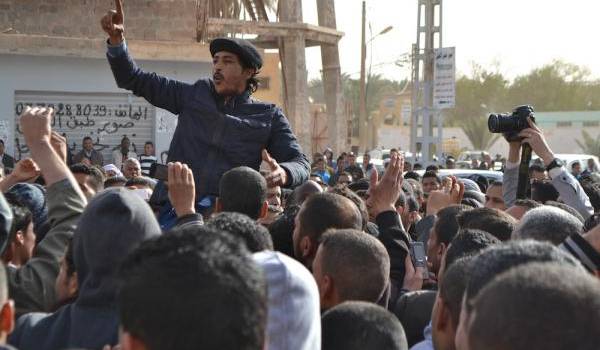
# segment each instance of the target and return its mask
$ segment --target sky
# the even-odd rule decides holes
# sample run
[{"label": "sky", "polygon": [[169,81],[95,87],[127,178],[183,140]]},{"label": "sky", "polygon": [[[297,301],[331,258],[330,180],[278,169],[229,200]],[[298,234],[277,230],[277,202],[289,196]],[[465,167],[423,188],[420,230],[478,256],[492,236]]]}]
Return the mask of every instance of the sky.
[{"label": "sky", "polygon": [[[588,67],[591,71],[591,78],[600,78],[600,59],[599,28],[600,0],[444,0],[443,5],[443,46],[456,46],[457,74],[470,74],[474,63],[493,69],[495,67],[510,79],[558,59]],[[388,78],[396,80],[408,79],[410,75],[410,64],[400,68],[392,63],[400,56],[410,51],[412,43],[416,42],[417,8],[418,0],[367,0],[367,39],[389,26],[394,26],[391,31],[374,39],[367,49],[367,68],[371,64],[373,73],[379,73]],[[337,27],[345,34],[339,45],[342,71],[358,78],[360,70],[361,0],[335,0]],[[319,48],[308,48],[306,55],[309,79],[320,77],[321,61]],[[317,24],[316,0],[303,0],[303,14],[305,22]],[[372,30],[372,35],[368,28],[369,22]]]}]

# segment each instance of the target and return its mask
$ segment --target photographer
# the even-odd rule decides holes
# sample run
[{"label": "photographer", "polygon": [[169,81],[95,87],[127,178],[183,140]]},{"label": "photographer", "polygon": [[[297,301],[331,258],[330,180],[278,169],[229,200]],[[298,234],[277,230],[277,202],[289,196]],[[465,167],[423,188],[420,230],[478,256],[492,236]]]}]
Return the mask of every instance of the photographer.
[{"label": "photographer", "polygon": [[552,184],[558,192],[563,202],[568,205],[575,208],[585,219],[592,215],[594,211],[592,206],[588,197],[579,183],[568,171],[561,160],[555,157],[554,154],[548,145],[541,130],[535,125],[531,118],[528,118],[529,127],[520,131],[519,136],[523,139],[520,141],[509,142],[509,154],[503,178],[503,195],[507,208],[515,204],[517,191],[521,143],[528,143],[536,154],[542,159],[547,171]]}]

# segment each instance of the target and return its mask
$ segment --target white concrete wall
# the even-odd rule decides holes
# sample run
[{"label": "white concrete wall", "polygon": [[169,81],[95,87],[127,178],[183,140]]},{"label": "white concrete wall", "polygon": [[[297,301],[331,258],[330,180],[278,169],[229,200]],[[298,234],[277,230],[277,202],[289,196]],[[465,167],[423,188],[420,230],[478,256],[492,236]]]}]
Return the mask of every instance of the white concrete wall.
[{"label": "white concrete wall", "polygon": [[[112,73],[106,60],[102,59],[62,57],[25,56],[19,55],[0,55],[0,120],[8,121],[9,137],[6,141],[7,154],[14,154],[14,90],[29,90],[71,92],[127,92],[117,88]],[[139,61],[138,63],[144,70],[153,72],[190,83],[201,77],[206,76],[211,72],[211,63],[199,63],[155,61]],[[155,133],[155,142],[162,147],[168,146],[170,139],[166,133]],[[157,157],[161,154],[157,151]]]}]

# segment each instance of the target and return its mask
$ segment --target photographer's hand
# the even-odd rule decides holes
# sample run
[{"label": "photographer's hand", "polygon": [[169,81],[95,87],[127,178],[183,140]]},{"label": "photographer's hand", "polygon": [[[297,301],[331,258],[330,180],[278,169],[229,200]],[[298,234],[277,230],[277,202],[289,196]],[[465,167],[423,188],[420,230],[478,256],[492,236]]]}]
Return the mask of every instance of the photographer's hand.
[{"label": "photographer's hand", "polygon": [[518,135],[523,138],[522,143],[528,143],[531,147],[534,152],[544,161],[545,166],[547,166],[551,163],[554,158],[554,154],[548,145],[542,132],[534,123],[529,117],[528,120],[530,127],[521,131]]}]

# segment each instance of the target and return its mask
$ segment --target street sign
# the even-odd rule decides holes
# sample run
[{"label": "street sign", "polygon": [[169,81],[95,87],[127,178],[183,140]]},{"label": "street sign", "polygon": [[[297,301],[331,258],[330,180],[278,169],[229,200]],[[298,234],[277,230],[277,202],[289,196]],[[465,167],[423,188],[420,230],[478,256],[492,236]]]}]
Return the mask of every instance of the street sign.
[{"label": "street sign", "polygon": [[448,48],[440,48],[434,50],[434,66],[433,97],[433,107],[437,109],[455,108],[455,47],[450,47]]}]

